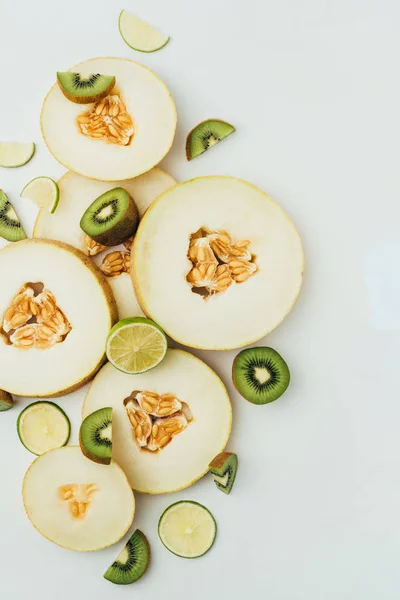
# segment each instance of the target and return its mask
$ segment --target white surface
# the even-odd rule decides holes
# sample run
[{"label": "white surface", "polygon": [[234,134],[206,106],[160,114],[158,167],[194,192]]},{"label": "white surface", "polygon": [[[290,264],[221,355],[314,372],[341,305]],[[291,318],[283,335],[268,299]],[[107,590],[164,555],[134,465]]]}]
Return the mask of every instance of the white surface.
[{"label": "white surface", "polygon": [[[400,549],[400,458],[398,370],[399,353],[398,310],[399,266],[383,260],[388,248],[399,248],[400,226],[398,159],[400,88],[398,75],[400,4],[394,0],[253,0],[239,1],[138,0],[125,5],[172,36],[171,41],[161,52],[144,56],[129,49],[119,37],[117,23],[120,6],[106,0],[3,2],[1,13],[1,138],[38,141],[37,156],[22,170],[0,170],[0,184],[14,201],[25,184],[36,175],[60,176],[63,172],[41,143],[39,124],[41,102],[57,72],[91,56],[110,54],[134,58],[155,69],[169,85],[177,103],[179,122],[174,148],[162,165],[180,181],[197,175],[226,174],[246,178],[278,199],[297,224],[305,245],[307,269],[303,290],[294,311],[267,341],[285,356],[292,370],[292,384],[284,397],[268,407],[252,406],[233,393],[229,372],[234,353],[201,354],[227,381],[234,405],[234,429],[229,448],[239,453],[240,469],[233,493],[226,498],[207,477],[185,492],[165,497],[138,497],[135,524],[149,536],[154,558],[148,575],[132,587],[119,589],[102,579],[102,574],[120,550],[120,546],[93,555],[79,555],[56,547],[40,537],[24,516],[20,492],[23,475],[32,458],[18,441],[14,422],[25,401],[0,417],[1,494],[0,597],[8,600],[94,598],[201,600],[208,598],[267,598],[271,600],[398,600],[400,593],[399,555]],[[192,561],[180,560],[162,547],[157,537],[157,518],[169,503],[184,498],[199,500],[213,511],[220,527],[216,544],[206,557]],[[188,164],[184,156],[184,137],[193,125],[206,117],[220,117],[234,123],[239,131],[219,146]],[[81,393],[59,402],[76,421],[71,440],[76,442]],[[35,212],[23,199],[14,203],[24,207],[25,224]],[[381,312],[394,312],[394,319],[374,317],[377,297]],[[387,281],[388,296],[379,294],[380,281]],[[378,278],[374,272],[377,264],[384,271]]]}]

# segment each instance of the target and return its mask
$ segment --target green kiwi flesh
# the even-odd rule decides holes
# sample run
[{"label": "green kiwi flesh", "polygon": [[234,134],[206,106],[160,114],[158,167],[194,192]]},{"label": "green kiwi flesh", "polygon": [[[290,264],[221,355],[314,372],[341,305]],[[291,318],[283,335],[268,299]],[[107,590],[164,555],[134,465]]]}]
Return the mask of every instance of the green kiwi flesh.
[{"label": "green kiwi flesh", "polygon": [[110,93],[115,84],[115,76],[110,76],[102,75],[98,73],[94,73],[84,77],[80,73],[72,72],[57,72],[57,81],[62,92],[70,101],[81,104],[86,104],[96,102],[105,97]]},{"label": "green kiwi flesh", "polygon": [[238,391],[245,399],[254,404],[262,405],[276,400],[285,392],[290,382],[290,373],[287,364],[277,351],[268,347],[256,347],[243,350],[236,357],[233,364],[233,381]]},{"label": "green kiwi flesh", "polygon": [[0,237],[1,237],[10,242],[14,242],[26,239],[26,235],[14,208],[5,193],[0,189]]},{"label": "green kiwi flesh", "polygon": [[194,128],[190,132],[187,137],[186,146],[186,156],[189,161],[198,156],[222,140],[235,131],[235,127],[228,123],[221,120],[213,119],[209,119],[200,123]]},{"label": "green kiwi flesh", "polygon": [[115,246],[124,242],[135,233],[139,223],[139,215],[137,207],[134,201],[124,189],[120,187],[116,187],[98,197],[89,207],[82,216],[80,223],[80,227],[87,235],[100,244],[107,246]]},{"label": "green kiwi flesh", "polygon": [[91,460],[97,463],[109,465],[111,461],[112,455],[112,407],[106,407],[96,411],[85,418],[81,425],[80,429],[79,440],[81,449],[84,455]]},{"label": "green kiwi flesh", "polygon": [[142,577],[149,566],[150,560],[150,547],[147,538],[140,530],[136,530],[130,538],[125,546],[111,566],[109,567],[103,577],[113,583],[119,585],[125,585],[133,583]]},{"label": "green kiwi flesh", "polygon": [[3,412],[9,410],[13,407],[13,400],[11,394],[3,390],[0,390],[0,412]]},{"label": "green kiwi flesh", "polygon": [[226,494],[230,494],[235,481],[238,465],[238,458],[236,453],[224,452],[217,455],[209,465],[209,469],[213,476],[217,488]]}]

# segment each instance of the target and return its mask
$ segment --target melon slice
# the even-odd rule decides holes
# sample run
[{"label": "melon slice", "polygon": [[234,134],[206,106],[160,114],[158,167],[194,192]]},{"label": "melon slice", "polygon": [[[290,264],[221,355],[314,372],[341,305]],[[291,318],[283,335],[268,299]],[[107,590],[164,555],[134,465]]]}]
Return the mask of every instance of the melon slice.
[{"label": "melon slice", "polygon": [[[97,197],[117,186],[125,189],[134,200],[141,217],[151,204],[164,192],[176,184],[175,180],[168,174],[157,167],[136,178],[112,183],[92,180],[68,171],[58,182],[60,193],[60,201],[56,212],[52,215],[45,209],[39,210],[34,229],[34,237],[58,240],[68,243],[87,253],[88,249],[85,243],[85,236],[80,227],[79,223],[84,212]],[[145,316],[139,306],[135,296],[130,276],[126,272],[118,276],[109,278],[108,282],[112,289],[116,300],[120,319],[136,316]],[[106,251],[93,258],[99,266],[105,254],[113,250],[109,247]]]},{"label": "melon slice", "polygon": [[147,212],[142,220],[135,238],[131,263],[132,276],[139,303],[147,316],[159,324],[174,340],[191,347],[220,350],[239,347],[255,342],[274,329],[290,311],[300,291],[303,273],[303,253],[300,238],[292,222],[276,202],[251,184],[231,177],[201,177],[176,186],[162,195]]},{"label": "melon slice", "polygon": [[127,59],[115,58],[94,58],[73,67],[71,71],[80,73],[84,77],[94,73],[101,73],[115,76],[116,84],[110,95],[96,103],[83,107],[68,100],[56,84],[51,89],[44,101],[41,116],[41,126],[44,139],[50,151],[59,162],[69,169],[91,178],[108,181],[124,180],[135,177],[147,171],[160,162],[170,149],[174,137],[177,119],[175,105],[165,84],[147,67]]},{"label": "melon slice", "polygon": [[83,418],[100,408],[108,406],[113,407],[113,457],[124,470],[133,489],[139,492],[154,494],[167,493],[188,487],[208,471],[208,466],[213,457],[224,449],[230,434],[232,417],[231,404],[226,390],[221,380],[205,363],[187,352],[175,349],[169,349],[162,363],[155,369],[135,376],[127,375],[113,368],[111,364],[106,364],[93,381],[85,399],[83,410]]},{"label": "melon slice", "polygon": [[135,510],[135,500],[127,479],[122,470],[114,460],[108,465],[100,465],[85,458],[79,447],[71,446],[49,451],[35,460],[26,473],[23,484],[23,502],[28,517],[35,528],[48,540],[62,547],[77,551],[86,552],[103,549],[119,541],[131,526]]},{"label": "melon slice", "polygon": [[92,378],[104,361],[105,341],[109,330],[117,318],[116,305],[108,283],[89,258],[73,247],[61,242],[31,239],[7,246],[0,251],[0,270],[2,274],[2,284],[0,288],[0,387],[16,395],[36,397],[51,397],[65,394],[78,388]]}]

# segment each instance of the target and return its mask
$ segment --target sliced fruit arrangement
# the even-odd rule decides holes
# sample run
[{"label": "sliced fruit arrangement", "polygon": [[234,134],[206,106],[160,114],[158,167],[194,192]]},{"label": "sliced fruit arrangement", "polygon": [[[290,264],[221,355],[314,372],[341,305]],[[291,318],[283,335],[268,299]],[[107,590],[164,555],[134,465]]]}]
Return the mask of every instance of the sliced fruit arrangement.
[{"label": "sliced fruit arrangement", "polygon": [[186,142],[186,156],[188,161],[189,161],[203,153],[218,143],[231,134],[236,131],[234,126],[224,121],[216,119],[209,119],[200,123],[189,132]]},{"label": "sliced fruit arrangement", "polygon": [[53,214],[58,206],[59,200],[59,189],[57,184],[53,179],[43,176],[42,177],[38,177],[30,181],[23,189],[21,193],[21,197],[25,197],[32,201],[37,206],[46,210]]},{"label": "sliced fruit arrangement", "polygon": [[50,450],[65,446],[68,442],[70,437],[71,427],[69,419],[65,413],[57,404],[46,401],[40,401],[32,404],[26,407],[20,414],[17,421],[17,430],[20,440],[27,450],[36,455],[41,455]]},{"label": "sliced fruit arrangement", "polygon": [[285,361],[277,351],[268,347],[256,347],[243,350],[236,356],[233,365],[233,381],[235,386],[238,391],[245,399],[254,404],[262,405],[273,401],[279,398],[286,390],[290,382],[290,371]]},{"label": "sliced fruit arrangement", "polygon": [[89,258],[71,246],[55,241],[31,239],[6,246],[0,252],[0,269],[3,279],[0,292],[0,388],[21,396],[47,397],[65,394],[79,387],[92,378],[105,360],[104,341],[110,328],[115,323],[117,312],[112,293],[105,279]]},{"label": "sliced fruit arrangement", "polygon": [[0,390],[0,412],[2,412],[10,410],[13,406],[13,399],[11,395],[7,392],[3,390]]},{"label": "sliced fruit arrangement", "polygon": [[6,142],[0,142],[0,167],[13,168],[22,166],[29,162],[35,153],[35,143]]},{"label": "sliced fruit arrangement", "polygon": [[41,115],[41,123],[42,133],[49,150],[59,162],[69,169],[88,177],[101,180],[112,181],[130,179],[147,171],[159,163],[171,147],[175,133],[177,119],[175,105],[165,84],[148,68],[127,59],[109,58],[94,58],[72,68],[71,72],[80,74],[81,78],[90,78],[93,73],[109,73],[115,76],[117,86],[109,95],[84,109],[78,104],[70,101],[66,98],[58,85],[54,85],[45,99]]},{"label": "sliced fruit arrangement", "polygon": [[5,193],[0,189],[0,236],[6,240],[12,242],[20,241],[26,238],[26,235],[18,216],[17,215],[14,208]]},{"label": "sliced fruit arrangement", "polygon": [[164,358],[166,354],[168,346],[165,334],[161,328],[155,323],[147,318],[139,317],[133,317],[120,321],[112,328],[107,337],[106,350],[107,357],[111,364],[124,373],[131,374],[136,374],[145,372],[157,366]]},{"label": "sliced fruit arrangement", "polygon": [[151,25],[143,21],[133,14],[125,10],[122,10],[119,16],[119,30],[122,37],[126,44],[135,50],[143,52],[153,52],[159,50],[167,44],[170,38],[159,30]]},{"label": "sliced fruit arrangement", "polygon": [[85,458],[78,446],[68,446],[47,452],[35,460],[26,473],[23,484],[23,501],[27,515],[34,526],[43,536],[57,545],[73,550],[85,552],[103,549],[119,541],[131,526],[135,510],[135,500],[128,482],[121,468],[113,460],[109,466],[97,464]]},{"label": "sliced fruit arrangement", "polygon": [[155,369],[133,376],[120,372],[109,363],[95,377],[86,396],[83,408],[83,418],[102,407],[113,407],[113,458],[123,467],[133,489],[140,492],[154,494],[172,492],[189,486],[208,472],[210,460],[225,448],[231,431],[232,411],[228,394],[220,378],[203,362],[187,352],[169,348],[164,359]]},{"label": "sliced fruit arrangement", "polygon": [[104,574],[104,578],[115,584],[122,585],[127,585],[135,582],[144,575],[150,563],[150,545],[145,535],[140,530],[136,530],[132,535],[125,546],[116,559]]},{"label": "sliced fruit arrangement", "polygon": [[91,460],[98,463],[108,465],[111,463],[112,453],[112,408],[106,407],[96,411],[85,418],[81,425],[79,439],[81,449],[84,455]]},{"label": "sliced fruit arrangement", "polygon": [[303,252],[300,238],[293,224],[280,206],[264,193],[249,183],[232,177],[201,177],[176,186],[163,194],[144,215],[134,239],[131,271],[137,297],[144,312],[161,326],[170,337],[186,346],[217,350],[240,347],[258,340],[274,329],[290,311],[300,291],[303,273]]},{"label": "sliced fruit arrangement", "polygon": [[93,73],[83,76],[80,73],[68,71],[69,72],[57,72],[57,81],[62,92],[68,100],[80,104],[87,104],[97,102],[107,96],[111,91],[115,84],[115,76],[102,75],[98,73]]},{"label": "sliced fruit arrangement", "polygon": [[168,507],[164,512],[159,520],[158,531],[160,539],[164,546],[171,552],[179,557],[188,559],[197,558],[208,552],[214,543],[217,532],[217,526],[214,517],[208,509],[197,502],[189,501],[180,501]]},{"label": "sliced fruit arrangement", "polygon": [[238,465],[238,458],[236,453],[224,452],[216,456],[211,462],[209,466],[209,469],[214,478],[217,488],[227,494],[230,494],[235,481]]},{"label": "sliced fruit arrangement", "polygon": [[121,187],[116,187],[98,197],[89,207],[84,213],[81,219],[80,224],[81,229],[94,241],[103,246],[114,246],[122,243],[135,234],[139,221],[139,214],[135,203],[126,190]]}]

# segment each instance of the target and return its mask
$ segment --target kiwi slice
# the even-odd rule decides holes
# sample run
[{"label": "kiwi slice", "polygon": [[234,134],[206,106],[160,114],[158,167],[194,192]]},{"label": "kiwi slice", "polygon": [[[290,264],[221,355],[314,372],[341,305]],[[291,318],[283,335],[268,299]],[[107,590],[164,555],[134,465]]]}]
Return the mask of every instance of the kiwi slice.
[{"label": "kiwi slice", "polygon": [[137,207],[134,201],[124,189],[120,187],[116,187],[98,197],[89,207],[82,216],[80,223],[81,229],[91,238],[100,244],[107,246],[115,246],[124,242],[135,233],[139,223],[139,215]]},{"label": "kiwi slice", "polygon": [[81,450],[85,456],[94,462],[107,465],[111,463],[112,453],[112,407],[105,407],[94,412],[84,419],[81,425],[79,438]]},{"label": "kiwi slice", "polygon": [[273,401],[279,398],[286,390],[290,381],[290,373],[287,364],[277,351],[268,347],[256,347],[243,350],[236,357],[233,364],[233,381],[238,391],[245,399],[254,404],[265,404]]},{"label": "kiwi slice", "polygon": [[6,411],[12,408],[13,406],[13,400],[11,394],[3,390],[0,390],[0,412]]},{"label": "kiwi slice", "polygon": [[107,570],[104,575],[104,578],[113,583],[120,585],[125,585],[133,583],[142,577],[149,566],[150,560],[150,548],[149,543],[146,537],[140,530],[136,530],[130,538],[125,546],[111,566]]},{"label": "kiwi slice", "polygon": [[60,88],[63,93],[70,101],[81,104],[86,104],[95,102],[107,96],[111,91],[115,84],[115,77],[95,73],[84,76],[79,73],[73,72],[57,72],[57,80]]},{"label": "kiwi slice", "polygon": [[236,476],[238,465],[238,458],[236,453],[224,452],[217,455],[212,461],[209,466],[209,470],[213,475],[217,488],[227,494],[231,492]]},{"label": "kiwi slice", "polygon": [[190,132],[187,137],[186,146],[186,156],[189,161],[201,154],[235,131],[235,127],[225,121],[214,119],[209,119],[200,123],[194,128]]},{"label": "kiwi slice", "polygon": [[26,235],[19,219],[13,207],[6,194],[0,189],[0,236],[8,241],[13,242],[26,239]]}]

